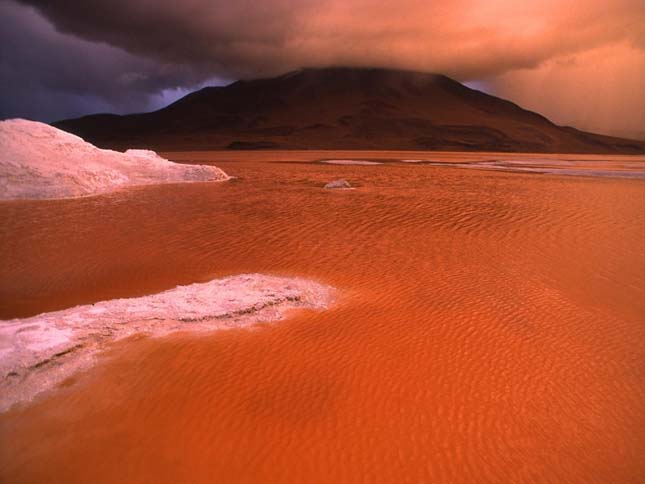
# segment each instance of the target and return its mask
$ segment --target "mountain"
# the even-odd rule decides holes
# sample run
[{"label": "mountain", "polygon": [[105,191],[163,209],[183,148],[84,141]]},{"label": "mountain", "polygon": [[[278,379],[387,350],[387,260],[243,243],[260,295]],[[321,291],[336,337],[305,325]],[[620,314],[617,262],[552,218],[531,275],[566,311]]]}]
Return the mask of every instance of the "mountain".
[{"label": "mountain", "polygon": [[223,87],[208,87],[192,93],[172,104],[155,112],[120,116],[100,114],[53,123],[56,127],[73,133],[98,146],[120,149],[136,147],[164,150],[213,149],[387,149],[414,150],[460,150],[591,153],[645,153],[645,142],[602,136],[556,125],[541,115],[524,109],[510,102],[469,88],[443,75],[374,68],[323,68],[301,70],[273,78],[239,81]]}]

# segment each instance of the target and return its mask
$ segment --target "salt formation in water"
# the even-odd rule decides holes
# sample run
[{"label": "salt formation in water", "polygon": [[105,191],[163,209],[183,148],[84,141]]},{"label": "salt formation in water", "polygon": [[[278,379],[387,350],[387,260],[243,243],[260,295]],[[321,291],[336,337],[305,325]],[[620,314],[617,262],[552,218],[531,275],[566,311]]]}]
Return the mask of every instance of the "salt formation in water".
[{"label": "salt formation in water", "polygon": [[554,175],[618,178],[645,179],[645,162],[635,157],[629,161],[601,160],[576,160],[536,159],[516,160],[510,159],[455,162],[427,161],[426,164],[435,166],[485,170],[496,170],[508,172],[515,172]]},{"label": "salt formation in water", "polygon": [[322,160],[322,163],[340,165],[378,165],[382,164],[381,162],[362,160],[340,159],[331,159],[329,160]]},{"label": "salt formation in water", "polygon": [[156,337],[179,331],[207,331],[248,326],[260,322],[281,319],[287,310],[299,307],[319,309],[326,308],[333,298],[332,288],[304,279],[269,276],[258,274],[247,274],[183,286],[152,295],[135,298],[110,300],[21,319],[0,321],[0,411],[4,411],[16,402],[28,400],[40,392],[53,387],[74,372],[90,365],[95,355],[110,341],[118,340],[136,333],[145,333]]},{"label": "salt formation in water", "polygon": [[228,175],[215,166],[178,164],[169,161],[148,150],[128,150],[124,153],[98,148],[76,136],[43,123],[19,119],[0,121],[0,199],[37,199],[77,197],[98,194],[130,186],[167,183],[221,181],[229,179]]},{"label": "salt formation in water", "polygon": [[324,186],[324,188],[329,189],[351,189],[352,187],[350,183],[347,180],[343,179],[338,179],[340,180],[335,180],[328,183]]}]

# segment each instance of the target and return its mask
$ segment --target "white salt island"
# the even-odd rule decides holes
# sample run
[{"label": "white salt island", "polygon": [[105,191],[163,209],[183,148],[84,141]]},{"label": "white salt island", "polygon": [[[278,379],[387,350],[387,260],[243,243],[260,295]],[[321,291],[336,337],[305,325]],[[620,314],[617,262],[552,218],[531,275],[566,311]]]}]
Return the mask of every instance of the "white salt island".
[{"label": "white salt island", "polygon": [[169,183],[226,181],[231,177],[215,166],[178,164],[171,162],[148,150],[128,150],[124,153],[98,148],[79,137],[43,123],[19,119],[0,121],[0,200],[19,199],[44,199],[67,198],[95,195],[133,186]]}]

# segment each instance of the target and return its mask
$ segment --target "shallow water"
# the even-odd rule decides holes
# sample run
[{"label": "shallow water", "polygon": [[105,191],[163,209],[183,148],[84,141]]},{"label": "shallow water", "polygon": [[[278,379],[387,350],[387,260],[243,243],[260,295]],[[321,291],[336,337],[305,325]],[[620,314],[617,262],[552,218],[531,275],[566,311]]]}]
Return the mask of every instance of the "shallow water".
[{"label": "shallow water", "polygon": [[[322,313],[298,312],[290,319],[253,330],[234,330],[197,337],[182,333],[163,339],[136,338],[113,346],[98,367],[69,381],[57,392],[0,416],[0,482],[640,482],[645,471],[645,181],[459,169],[424,164],[390,163],[374,166],[336,166],[317,163],[273,163],[281,154],[235,154],[237,161],[219,162],[220,154],[183,154],[184,159],[212,160],[237,179],[228,183],[145,187],[90,199],[0,203],[0,318],[29,315],[116,297],[136,296],[229,274],[260,272],[309,277],[339,288],[341,296],[335,307]],[[323,190],[325,182],[345,177],[357,190]],[[321,158],[354,158],[329,152]]]},{"label": "shallow water", "polygon": [[511,172],[529,172],[539,174],[546,174],[572,176],[645,179],[645,161],[638,161],[622,162],[612,161],[601,163],[597,161],[591,161],[543,160],[503,160],[481,161],[454,163],[438,162],[426,162],[442,166],[486,170],[501,170]]}]

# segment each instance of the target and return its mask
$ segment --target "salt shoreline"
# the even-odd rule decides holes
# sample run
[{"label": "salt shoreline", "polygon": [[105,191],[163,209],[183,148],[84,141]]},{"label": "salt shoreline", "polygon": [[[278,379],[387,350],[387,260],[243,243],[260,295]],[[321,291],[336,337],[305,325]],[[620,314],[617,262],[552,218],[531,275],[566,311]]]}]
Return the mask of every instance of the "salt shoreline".
[{"label": "salt shoreline", "polygon": [[289,310],[297,308],[323,309],[328,307],[334,296],[333,288],[309,280],[253,274],[245,274],[175,288],[156,294],[135,298],[109,300],[25,318],[0,321],[0,412],[4,412],[16,404],[30,401],[39,394],[54,388],[68,377],[93,365],[98,355],[110,343],[138,333],[158,337],[181,331],[202,332],[247,327],[257,323],[282,319]]}]

